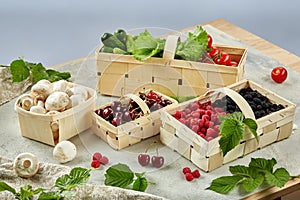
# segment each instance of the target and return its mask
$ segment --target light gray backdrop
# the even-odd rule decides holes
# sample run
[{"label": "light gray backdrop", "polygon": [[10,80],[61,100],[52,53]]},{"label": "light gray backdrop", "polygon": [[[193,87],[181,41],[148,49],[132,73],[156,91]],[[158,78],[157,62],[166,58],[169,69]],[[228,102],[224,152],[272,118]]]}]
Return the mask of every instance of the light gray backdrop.
[{"label": "light gray backdrop", "polygon": [[183,1],[175,0],[150,0],[146,1],[138,0],[116,0],[112,1],[92,0],[75,1],[67,0],[60,1],[56,0],[28,0],[24,1],[12,0],[0,0],[0,64],[8,64],[19,56],[24,56],[27,61],[42,62],[46,67],[89,55],[99,44],[99,38],[106,31],[113,31],[119,28],[128,29],[146,27],[162,27],[176,30],[222,18],[247,30],[299,56],[300,30],[299,22],[300,18],[300,2],[292,0],[250,0],[246,1],[230,0],[225,1],[209,0],[205,1],[197,0],[187,0]]}]

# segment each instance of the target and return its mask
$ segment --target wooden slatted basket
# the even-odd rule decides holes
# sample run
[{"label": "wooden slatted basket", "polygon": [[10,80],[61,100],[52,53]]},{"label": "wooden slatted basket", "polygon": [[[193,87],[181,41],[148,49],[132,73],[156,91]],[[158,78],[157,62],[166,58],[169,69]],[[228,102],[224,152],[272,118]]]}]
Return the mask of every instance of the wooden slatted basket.
[{"label": "wooden slatted basket", "polygon": [[[90,88],[86,88],[88,91],[88,99],[84,102],[74,107],[59,113],[50,115],[44,114],[33,113],[24,109],[20,107],[20,101],[21,95],[17,100],[15,106],[16,112],[17,110],[20,129],[22,136],[53,146],[55,146],[58,142],[62,141],[67,140],[78,134],[91,127],[92,123],[92,113],[95,107],[97,94],[96,91]],[[58,132],[53,132],[51,127],[53,124],[58,125]]]},{"label": "wooden slatted basket", "polygon": [[[119,150],[137,143],[145,139],[156,135],[160,133],[161,122],[160,117],[162,110],[168,110],[173,106],[177,104],[177,101],[163,94],[153,90],[156,93],[166,99],[170,100],[173,103],[151,113],[147,105],[138,95],[134,94],[127,94],[120,98],[128,98],[133,100],[139,105],[144,115],[132,121],[127,122],[118,126],[115,126],[98,115],[94,111],[94,121],[92,127],[94,133],[111,146],[114,150]],[[111,105],[111,103],[108,103],[97,108],[95,111],[106,107]],[[149,92],[151,90],[146,90],[145,93]]]},{"label": "wooden slatted basket", "polygon": [[[225,88],[216,89],[214,93],[209,93],[209,95],[199,97],[175,106],[167,111],[163,111],[161,117],[162,123],[160,137],[161,141],[166,145],[194,163],[198,167],[207,172],[211,171],[225,164],[265,146],[289,137],[292,132],[293,122],[295,115],[296,105],[257,84],[249,80],[243,80],[243,81],[236,83]],[[247,102],[236,91],[249,87],[267,97],[272,103],[281,104],[285,106],[285,108],[260,118],[256,120],[258,127],[257,131],[259,138],[259,143],[249,131],[245,132],[244,137],[240,142],[240,144],[224,156],[219,146],[219,142],[220,136],[208,142],[172,116],[176,110],[183,110],[193,102],[197,100],[201,102],[213,101],[218,98],[219,98],[220,92],[229,96],[238,105],[245,117],[255,119],[253,112]]]},{"label": "wooden slatted basket", "polygon": [[98,81],[98,91],[102,94],[106,95],[119,96],[129,93],[135,93],[143,88],[148,89],[153,89],[169,96],[195,96],[203,94],[210,89],[212,89],[226,86],[242,80],[244,75],[244,69],[247,53],[247,49],[242,47],[234,47],[230,46],[216,45],[221,51],[225,51],[230,55],[232,60],[238,63],[237,67],[181,60],[174,59],[176,44],[178,40],[178,36],[170,35],[167,38],[164,51],[162,58],[150,58],[144,62],[140,62],[130,55],[123,55],[100,52],[101,48],[100,46],[96,51],[96,58]]}]

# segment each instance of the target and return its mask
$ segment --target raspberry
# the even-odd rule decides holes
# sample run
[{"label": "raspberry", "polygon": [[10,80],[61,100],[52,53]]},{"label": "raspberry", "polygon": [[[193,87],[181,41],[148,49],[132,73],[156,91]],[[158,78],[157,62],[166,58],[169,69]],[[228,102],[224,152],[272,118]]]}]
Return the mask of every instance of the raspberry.
[{"label": "raspberry", "polygon": [[188,167],[185,167],[185,169],[184,167],[182,171],[185,175],[187,173],[191,173],[191,169]]},{"label": "raspberry", "polygon": [[199,178],[201,175],[198,169],[196,169],[192,172],[190,173],[192,174],[194,178]]},{"label": "raspberry", "polygon": [[109,161],[107,157],[106,156],[102,156],[104,157],[100,158],[100,160],[99,160],[101,164],[104,164],[105,165],[109,163]]},{"label": "raspberry", "polygon": [[98,152],[97,152],[93,154],[93,160],[100,160],[102,158],[102,154]]},{"label": "raspberry", "polygon": [[194,176],[190,173],[186,173],[185,175],[185,179],[188,181],[192,181],[194,178]]},{"label": "raspberry", "polygon": [[99,168],[101,165],[99,160],[93,160],[91,163],[91,167],[95,168]]}]

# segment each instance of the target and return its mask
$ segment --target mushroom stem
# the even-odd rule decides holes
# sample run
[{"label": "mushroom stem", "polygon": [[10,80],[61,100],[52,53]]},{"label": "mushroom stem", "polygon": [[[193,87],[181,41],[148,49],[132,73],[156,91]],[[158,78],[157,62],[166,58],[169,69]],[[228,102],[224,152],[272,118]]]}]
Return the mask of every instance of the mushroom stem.
[{"label": "mushroom stem", "polygon": [[31,161],[29,160],[23,160],[22,164],[24,168],[29,168],[31,165]]}]

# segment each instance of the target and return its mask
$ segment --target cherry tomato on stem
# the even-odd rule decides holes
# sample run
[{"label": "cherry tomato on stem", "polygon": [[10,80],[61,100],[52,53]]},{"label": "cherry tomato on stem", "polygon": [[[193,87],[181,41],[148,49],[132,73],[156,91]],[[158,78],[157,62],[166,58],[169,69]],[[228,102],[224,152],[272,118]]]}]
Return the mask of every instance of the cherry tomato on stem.
[{"label": "cherry tomato on stem", "polygon": [[211,35],[208,34],[207,37],[208,35],[208,43],[207,48],[212,48],[213,39],[212,39]]},{"label": "cherry tomato on stem", "polygon": [[276,67],[272,70],[271,75],[272,78],[275,82],[280,83],[284,82],[287,78],[288,74],[287,70],[283,67],[281,66],[277,66],[279,67]]}]

